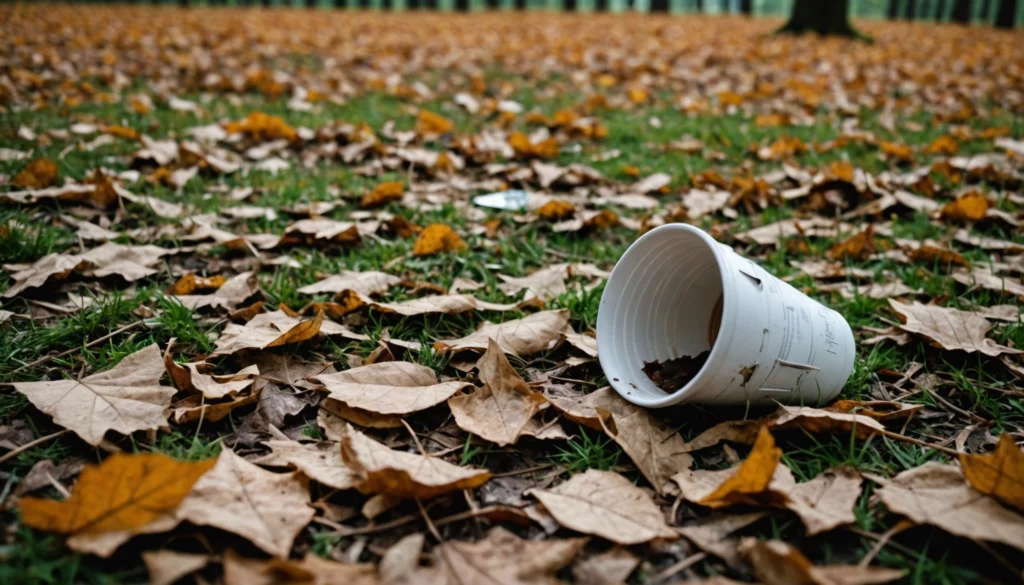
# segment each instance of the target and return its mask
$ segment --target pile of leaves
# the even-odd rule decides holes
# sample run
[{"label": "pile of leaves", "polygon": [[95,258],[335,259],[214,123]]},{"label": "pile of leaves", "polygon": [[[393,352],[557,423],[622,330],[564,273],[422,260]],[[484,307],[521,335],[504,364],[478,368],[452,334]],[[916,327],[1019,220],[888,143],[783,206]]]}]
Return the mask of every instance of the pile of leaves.
[{"label": "pile of leaves", "polygon": [[[260,583],[657,583],[679,581],[790,583],[1009,582],[1024,564],[1024,324],[1024,238],[1023,43],[1010,32],[899,24],[865,24],[875,42],[767,36],[778,23],[733,19],[524,15],[520,17],[28,6],[5,7],[0,72],[0,295],[0,498],[5,582],[116,581]],[[614,262],[635,238],[656,226],[683,221],[696,225],[845,316],[859,338],[855,371],[837,402],[716,410],[691,405],[650,412],[618,397],[600,371],[594,328],[598,301]],[[706,354],[650,365],[667,389],[686,385]],[[474,195],[525,190],[525,207],[502,211],[473,205]]]}]

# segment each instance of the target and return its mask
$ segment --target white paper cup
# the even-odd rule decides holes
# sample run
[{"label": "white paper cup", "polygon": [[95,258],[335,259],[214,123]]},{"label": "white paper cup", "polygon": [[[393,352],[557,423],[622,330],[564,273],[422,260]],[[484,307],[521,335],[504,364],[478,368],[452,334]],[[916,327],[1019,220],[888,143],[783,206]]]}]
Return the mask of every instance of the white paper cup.
[{"label": "white paper cup", "polygon": [[[812,406],[828,402],[840,392],[853,370],[855,344],[851,328],[841,315],[810,298],[695,227],[684,224],[671,224],[658,227],[639,238],[620,259],[607,282],[599,308],[597,335],[600,364],[613,388],[628,401],[644,407],[663,407],[683,402],[726,404],[777,402]],[[684,386],[671,394],[656,386],[643,371],[645,362],[664,361],[685,356],[694,356],[711,349],[703,368]]]}]

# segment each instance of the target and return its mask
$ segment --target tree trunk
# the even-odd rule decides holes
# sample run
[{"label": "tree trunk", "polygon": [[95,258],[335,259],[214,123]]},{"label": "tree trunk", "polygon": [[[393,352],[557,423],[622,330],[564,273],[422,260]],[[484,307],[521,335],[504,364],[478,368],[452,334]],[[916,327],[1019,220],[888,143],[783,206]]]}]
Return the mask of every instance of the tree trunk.
[{"label": "tree trunk", "polygon": [[577,9],[577,0],[564,0],[564,11],[575,12]]},{"label": "tree trunk", "polygon": [[519,11],[523,11],[526,10],[526,0],[514,0],[514,8]]},{"label": "tree trunk", "polygon": [[914,20],[917,15],[917,0],[907,0],[905,16],[906,20]]},{"label": "tree trunk", "polygon": [[667,13],[669,8],[669,0],[651,0],[649,6],[650,12],[655,13],[653,12]]},{"label": "tree trunk", "polygon": [[995,26],[999,28],[1010,29],[1014,29],[1017,9],[1017,0],[1001,0],[996,16],[995,22]]},{"label": "tree trunk", "polygon": [[488,9],[492,11],[499,10],[501,7],[500,0],[487,0],[486,4]]},{"label": "tree trunk", "polygon": [[990,4],[991,4],[989,0],[981,0],[980,15],[981,20],[987,23],[989,20]]},{"label": "tree trunk", "polygon": [[333,0],[333,4],[335,8],[342,8],[342,9],[347,7],[348,1],[346,0]]},{"label": "tree trunk", "polygon": [[461,12],[468,12],[470,8],[470,4],[469,0],[456,0],[455,5],[455,10]]},{"label": "tree trunk", "polygon": [[945,6],[945,0],[936,0],[935,22],[941,22],[944,20]]},{"label": "tree trunk", "polygon": [[779,32],[788,32],[798,34],[809,32],[814,32],[820,35],[860,36],[850,24],[848,18],[848,10],[849,0],[795,0],[791,17],[787,23]]},{"label": "tree trunk", "polygon": [[704,10],[704,5],[703,0],[696,0],[695,5],[695,11],[701,14]]},{"label": "tree trunk", "polygon": [[888,11],[887,15],[889,20],[897,20],[899,16],[899,12],[900,0],[889,0],[888,7]]},{"label": "tree trunk", "polygon": [[606,12],[608,9],[608,0],[595,0],[595,4],[594,9],[597,12]]},{"label": "tree trunk", "polygon": [[951,15],[951,21],[956,23],[966,25],[971,23],[971,0],[954,0],[953,9]]},{"label": "tree trunk", "polygon": [[752,14],[753,0],[740,0],[740,13],[747,16],[751,16]]}]

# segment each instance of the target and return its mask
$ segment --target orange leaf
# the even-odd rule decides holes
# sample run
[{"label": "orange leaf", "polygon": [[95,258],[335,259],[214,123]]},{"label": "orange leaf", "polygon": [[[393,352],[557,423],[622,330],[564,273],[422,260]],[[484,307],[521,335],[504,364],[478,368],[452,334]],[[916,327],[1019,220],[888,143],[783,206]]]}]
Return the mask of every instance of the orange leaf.
[{"label": "orange leaf", "polygon": [[117,125],[113,125],[103,128],[103,133],[128,140],[139,140],[139,133],[134,128]]},{"label": "orange leaf", "polygon": [[216,459],[193,462],[180,461],[155,453],[124,454],[116,453],[99,465],[88,465],[83,471],[71,497],[62,502],[43,498],[25,497],[20,502],[22,520],[26,525],[39,529],[65,534],[96,533],[131,530],[141,527],[164,514],[173,512],[190,492],[194,483],[215,464]]},{"label": "orange leaf", "polygon": [[628,90],[627,95],[631,102],[638,105],[642,104],[648,101],[649,95],[647,91],[641,88],[632,88]]},{"label": "orange leaf", "polygon": [[781,449],[777,448],[773,438],[766,426],[762,426],[748,458],[738,467],[735,473],[720,485],[715,491],[701,499],[699,503],[706,506],[716,508],[744,502],[751,497],[763,496],[767,489],[782,455]]},{"label": "orange leaf", "polygon": [[176,296],[193,294],[197,291],[204,291],[215,290],[221,287],[227,281],[223,276],[217,275],[210,277],[198,277],[193,273],[188,273],[179,278],[177,282],[169,288],[168,293]]},{"label": "orange leaf", "polygon": [[947,135],[944,135],[937,138],[924,148],[923,153],[932,155],[941,154],[952,156],[956,154],[959,149],[959,145],[955,139]]},{"label": "orange leaf", "polygon": [[558,221],[572,217],[575,213],[575,208],[573,204],[565,200],[552,199],[540,207],[537,211],[537,215],[542,219],[550,221]]},{"label": "orange leaf", "polygon": [[864,231],[836,244],[829,250],[827,254],[830,259],[837,260],[853,259],[858,260],[865,260],[878,250],[878,248],[874,240],[873,226],[869,226]]},{"label": "orange leaf", "polygon": [[49,187],[56,183],[58,175],[58,168],[56,163],[44,158],[39,158],[32,161],[15,176],[11,183],[12,186],[27,189],[41,189]]},{"label": "orange leaf", "polygon": [[279,139],[285,139],[291,141],[297,139],[297,131],[281,118],[256,111],[251,113],[242,121],[230,122],[225,125],[225,130],[230,133],[240,132],[246,134],[255,141],[267,141]]},{"label": "orange leaf", "polygon": [[380,183],[362,198],[361,205],[362,208],[371,208],[383,206],[392,202],[401,200],[404,193],[404,186],[402,182],[396,181]]},{"label": "orange leaf", "polygon": [[444,134],[452,131],[454,127],[453,122],[444,117],[426,110],[421,109],[418,114],[415,132],[422,134]]},{"label": "orange leaf", "polygon": [[1024,512],[1024,453],[1008,433],[1003,433],[994,453],[980,455],[960,454],[959,458],[965,477],[974,489],[982,493],[989,495],[1006,504]]},{"label": "orange leaf", "polygon": [[437,254],[443,252],[455,251],[464,249],[466,245],[459,235],[449,226],[435,223],[425,227],[414,245],[413,256],[425,256]]},{"label": "orange leaf", "polygon": [[948,203],[940,210],[940,216],[946,219],[958,221],[977,221],[983,219],[986,215],[989,205],[987,199],[980,193],[976,191],[971,191]]}]

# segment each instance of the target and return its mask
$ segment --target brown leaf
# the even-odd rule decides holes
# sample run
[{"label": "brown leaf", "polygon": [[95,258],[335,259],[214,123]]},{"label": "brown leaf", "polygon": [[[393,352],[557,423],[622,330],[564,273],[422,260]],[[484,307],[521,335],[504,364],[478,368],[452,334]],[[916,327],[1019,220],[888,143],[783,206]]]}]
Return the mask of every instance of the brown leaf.
[{"label": "brown leaf", "polygon": [[552,489],[529,489],[525,494],[535,496],[560,525],[583,533],[599,536],[622,545],[633,545],[657,539],[671,539],[676,537],[676,533],[668,527],[661,511],[648,494],[618,473],[591,469]]},{"label": "brown leaf", "polygon": [[767,516],[767,512],[753,512],[744,514],[728,513],[717,513],[703,520],[699,524],[675,528],[679,533],[692,542],[700,549],[715,555],[722,559],[731,567],[739,567],[740,559],[737,549],[739,540],[729,537],[731,534]]},{"label": "brown leaf", "polygon": [[279,474],[266,471],[247,461],[230,450],[223,449],[215,466],[193,486],[192,493],[182,502],[177,516],[196,525],[217,527],[245,538],[264,551],[279,558],[288,558],[294,538],[313,518],[314,510],[309,505],[309,492],[304,478],[296,473]]},{"label": "brown leaf", "polygon": [[349,585],[378,585],[376,568],[370,563],[340,563],[309,554],[302,560],[272,559],[268,560],[240,558],[234,551],[228,550],[224,558],[224,585],[336,585],[342,583]]},{"label": "brown leaf", "polygon": [[897,580],[903,576],[903,571],[893,569],[847,565],[836,565],[816,567],[798,550],[785,542],[777,540],[764,541],[749,537],[743,540],[740,546],[740,551],[753,567],[754,573],[760,581],[766,585],[877,585]]},{"label": "brown leaf", "polygon": [[141,556],[148,572],[151,585],[172,585],[180,579],[204,568],[213,561],[213,556],[206,554],[198,554],[184,553],[171,550],[142,551]]},{"label": "brown leaf", "polygon": [[389,415],[408,414],[429,408],[443,402],[466,386],[466,382],[454,381],[439,383],[433,370],[424,366],[407,362],[381,362],[336,373],[317,375],[312,379],[323,384],[332,399],[342,402],[348,406],[373,413]]},{"label": "brown leaf", "polygon": [[[861,475],[855,470],[847,466],[826,471],[807,482],[789,485],[786,494],[788,498],[785,507],[797,514],[805,525],[809,536],[830,530],[840,525],[851,524],[856,521],[854,508],[861,494]],[[773,485],[772,489],[778,490],[783,487]]]},{"label": "brown leaf", "polygon": [[465,249],[466,245],[460,236],[448,225],[436,223],[425,227],[418,237],[413,249],[413,255],[419,257],[433,255],[445,252],[459,251]]},{"label": "brown leaf", "polygon": [[604,430],[619,444],[657,491],[663,492],[674,475],[690,467],[693,461],[691,456],[686,452],[686,444],[680,434],[651,415],[648,410],[636,406],[626,401],[610,388],[604,388],[579,398],[549,398],[550,402],[569,419],[597,430]]},{"label": "brown leaf", "polygon": [[353,290],[363,295],[370,296],[384,293],[401,282],[401,278],[382,272],[375,271],[365,272],[346,271],[333,275],[316,283],[299,288],[298,292],[305,294],[338,293],[348,290]]},{"label": "brown leaf", "polygon": [[24,167],[14,178],[11,182],[12,186],[25,189],[44,189],[55,185],[58,177],[58,167],[56,163],[47,159],[41,158],[37,158]]},{"label": "brown leaf", "polygon": [[223,375],[211,375],[203,373],[212,368],[204,362],[183,363],[179,364],[174,361],[170,350],[173,344],[173,339],[164,354],[164,365],[169,378],[179,390],[202,393],[205,398],[215,400],[234,395],[251,386],[259,374],[258,366],[250,366],[235,374]]},{"label": "brown leaf", "polygon": [[570,218],[574,215],[576,210],[574,205],[568,201],[556,199],[552,199],[536,210],[536,213],[539,218],[546,221],[561,221]]},{"label": "brown leaf", "polygon": [[349,427],[341,437],[341,451],[343,460],[358,477],[357,490],[369,494],[382,494],[400,498],[418,498],[427,499],[453,491],[478,487],[490,478],[489,471],[456,466],[438,458],[396,451],[372,440]]},{"label": "brown leaf", "polygon": [[986,198],[979,191],[970,191],[957,199],[944,205],[940,211],[940,217],[951,220],[958,221],[977,221],[984,219],[989,208],[989,204]]},{"label": "brown leaf", "polygon": [[383,415],[351,407],[342,402],[328,398],[321,403],[321,408],[318,414],[318,424],[325,429],[326,435],[333,440],[340,440],[341,435],[347,421],[361,427],[376,428],[403,428],[402,417],[398,415]]},{"label": "brown leaf", "polygon": [[[29,266],[17,269],[10,277],[14,280],[14,284],[4,292],[3,297],[12,298],[27,290],[41,287],[53,280],[63,280],[73,272],[84,266],[84,262],[79,255],[49,254],[44,256]],[[7,269],[13,269],[8,265]]]},{"label": "brown leaf", "polygon": [[273,453],[254,462],[263,465],[270,465],[283,467],[292,466],[308,477],[326,486],[339,490],[352,489],[359,479],[343,462],[339,444],[330,440],[314,444],[305,444],[289,440],[271,440],[264,443]]},{"label": "brown leaf", "polygon": [[437,551],[440,567],[447,578],[447,583],[498,583],[512,585],[555,585],[561,582],[555,575],[560,569],[570,564],[586,543],[586,539],[580,538],[571,539],[523,540],[500,526],[490,530],[485,538],[476,542],[448,541],[441,545]]},{"label": "brown leaf", "polygon": [[187,496],[198,479],[213,467],[215,460],[192,462],[178,461],[156,453],[123,454],[117,452],[99,465],[90,465],[85,467],[70,498],[64,501],[27,497],[20,499],[21,520],[27,525],[38,529],[65,534],[94,534],[137,529],[165,514],[173,513]]},{"label": "brown leaf", "polygon": [[1016,444],[1009,433],[1003,432],[995,451],[989,454],[976,455],[961,453],[959,458],[965,478],[975,490],[993,497],[1001,502],[1024,513],[1024,452]]},{"label": "brown leaf", "polygon": [[482,388],[467,395],[453,396],[447,400],[459,428],[501,446],[515,443],[532,418],[547,401],[541,393],[533,390],[517,373],[495,341],[490,338],[488,350],[477,363],[480,380],[485,384]]},{"label": "brown leaf", "polygon": [[259,400],[261,392],[258,388],[250,393],[231,397],[227,401],[217,402],[207,402],[202,395],[193,395],[175,403],[172,408],[172,419],[175,424],[183,424],[201,420],[209,422],[216,422],[225,418],[235,409],[254,404]]},{"label": "brown leaf", "polygon": [[924,336],[937,346],[949,350],[958,350],[970,353],[978,352],[991,356],[1022,353],[1021,351],[1001,345],[986,337],[986,333],[992,328],[992,324],[979,314],[961,310],[933,305],[925,305],[918,303],[906,304],[890,299],[889,304],[900,316],[903,323],[900,328],[906,331]]},{"label": "brown leaf", "polygon": [[834,245],[828,250],[827,255],[831,260],[865,260],[878,251],[879,247],[874,238],[874,228],[870,223],[865,230],[853,236]]},{"label": "brown leaf", "polygon": [[368,209],[385,206],[389,203],[400,201],[403,197],[404,193],[404,184],[399,181],[379,183],[374,189],[364,195],[359,205],[364,209]]},{"label": "brown leaf", "polygon": [[232,311],[254,295],[260,290],[257,276],[255,272],[244,272],[233,277],[222,284],[213,293],[196,295],[188,294],[176,296],[176,300],[186,307],[194,311],[200,309],[209,307],[215,310]]},{"label": "brown leaf", "polygon": [[454,125],[451,121],[444,117],[424,109],[421,109],[418,113],[415,131],[420,134],[445,134],[453,130]]},{"label": "brown leaf", "polygon": [[418,585],[441,584],[444,580],[439,569],[421,567],[419,561],[425,538],[423,533],[414,533],[406,536],[390,547],[384,554],[381,559],[378,570],[380,585]]},{"label": "brown leaf", "polygon": [[302,321],[281,310],[258,315],[243,325],[230,323],[226,326],[216,344],[215,349],[211,356],[227,355],[249,349],[257,350],[299,343],[313,338],[319,333],[326,335],[341,335],[349,339],[365,339],[333,321],[325,320],[323,312],[317,314],[314,318]]},{"label": "brown leaf", "polygon": [[102,442],[107,431],[113,430],[125,435],[141,430],[167,428],[165,410],[176,392],[174,388],[160,385],[159,381],[164,372],[164,365],[158,345],[152,344],[124,358],[112,369],[90,375],[80,380],[59,380],[36,382],[20,382],[12,384],[16,390],[24,395],[41,411],[52,416],[55,423],[71,430],[89,444],[95,446]]},{"label": "brown leaf", "polygon": [[640,563],[641,559],[633,555],[628,549],[616,546],[602,553],[590,556],[575,563],[573,567],[573,577],[576,583],[586,583],[592,585],[624,585],[628,578]]},{"label": "brown leaf", "polygon": [[930,462],[919,467],[905,471],[883,485],[877,492],[882,501],[891,512],[904,515],[916,523],[934,525],[954,535],[975,539],[999,542],[1024,551],[1024,516],[1000,505],[996,500],[973,489],[958,467]]},{"label": "brown leaf", "polygon": [[193,273],[188,273],[183,275],[168,289],[168,293],[176,296],[192,294],[197,291],[211,291],[219,288],[227,281],[223,276],[217,275],[210,277],[200,277]]},{"label": "brown leaf", "polygon": [[563,332],[568,328],[569,310],[563,310],[537,312],[527,317],[498,324],[486,322],[474,332],[460,339],[436,342],[434,346],[438,351],[448,351],[453,353],[470,350],[482,352],[487,350],[491,339],[495,340],[501,349],[510,355],[527,355],[553,348],[561,341]]}]

